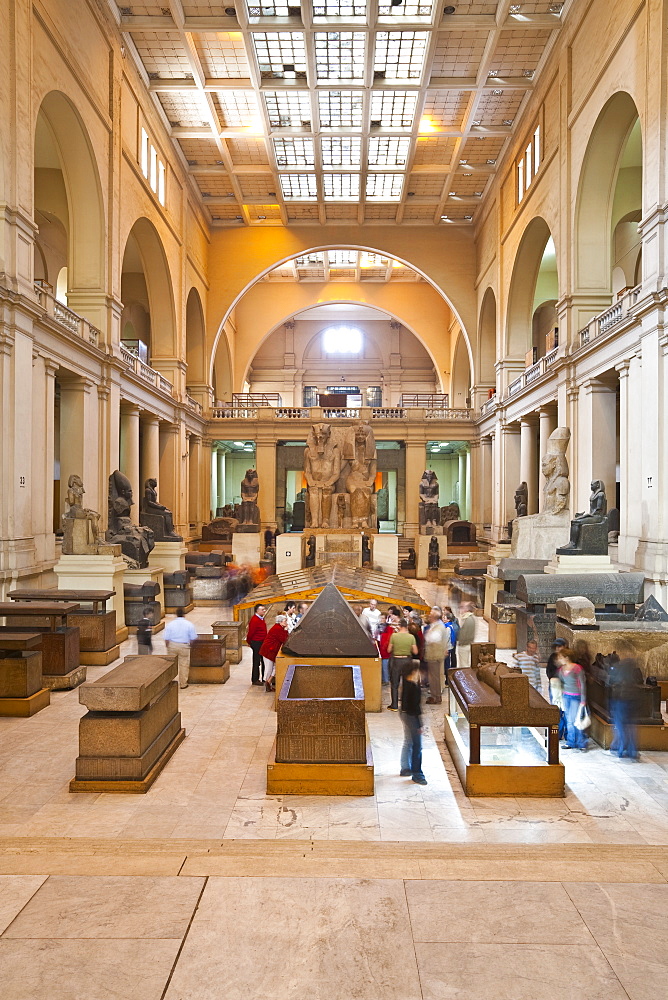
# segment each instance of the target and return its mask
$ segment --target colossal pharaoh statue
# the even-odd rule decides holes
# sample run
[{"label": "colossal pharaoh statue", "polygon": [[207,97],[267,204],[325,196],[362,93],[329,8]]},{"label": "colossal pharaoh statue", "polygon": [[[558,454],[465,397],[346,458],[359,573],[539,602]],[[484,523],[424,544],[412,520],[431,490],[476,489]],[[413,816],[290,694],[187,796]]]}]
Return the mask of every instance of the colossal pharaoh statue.
[{"label": "colossal pharaoh statue", "polygon": [[425,470],[419,484],[419,504],[418,508],[419,528],[421,534],[432,533],[426,529],[433,529],[438,526],[440,521],[439,498],[439,485],[436,473],[432,470]]},{"label": "colossal pharaoh statue", "polygon": [[331,426],[324,423],[313,424],[308,435],[304,458],[304,469],[308,490],[308,501],[310,516],[310,527],[315,528],[328,528],[330,524],[333,488],[341,473],[341,455],[339,447],[333,438]]},{"label": "colossal pharaoh statue", "polygon": [[558,426],[549,437],[546,450],[541,462],[541,469],[544,477],[543,496],[543,508],[539,514],[521,515],[524,505],[524,495],[520,498],[516,517],[512,523],[511,556],[516,559],[550,561],[558,548],[567,542],[570,528],[569,502],[570,494],[569,468],[566,453],[570,439],[570,428]]},{"label": "colossal pharaoh statue", "polygon": [[345,478],[345,487],[350,497],[352,528],[376,527],[373,515],[372,496],[374,491],[377,467],[376,446],[372,427],[367,423],[359,423],[352,428],[352,432],[347,445],[345,457],[348,462],[348,469]]}]

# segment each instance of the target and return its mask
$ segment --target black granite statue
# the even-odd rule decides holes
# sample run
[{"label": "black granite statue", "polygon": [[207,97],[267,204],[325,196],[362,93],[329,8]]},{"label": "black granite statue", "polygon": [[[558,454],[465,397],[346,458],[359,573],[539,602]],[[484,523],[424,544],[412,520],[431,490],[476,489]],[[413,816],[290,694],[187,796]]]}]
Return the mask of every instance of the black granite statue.
[{"label": "black granite statue", "polygon": [[305,567],[306,568],[314,567],[316,555],[315,551],[316,547],[316,543],[315,536],[311,535],[307,540],[306,544]]},{"label": "black granite statue", "polygon": [[106,540],[114,544],[120,544],[123,555],[133,568],[145,568],[148,564],[148,557],[155,545],[154,532],[148,527],[134,525],[130,517],[130,510],[133,503],[132,487],[126,476],[117,469],[109,478],[108,517],[108,529],[106,533]]},{"label": "black granite statue", "polygon": [[366,534],[362,536],[362,567],[366,567],[371,565],[371,538]]},{"label": "black granite statue", "polygon": [[604,484],[598,480],[591,483],[590,507],[589,513],[577,513],[571,522],[570,540],[568,544],[556,550],[557,554],[572,555],[608,555],[608,532],[607,503]]},{"label": "black granite statue", "polygon": [[140,511],[140,525],[149,528],[153,531],[155,541],[164,541],[175,542],[184,540],[181,536],[174,532],[173,516],[172,511],[157,501],[157,479],[150,478],[145,481],[145,489]]},{"label": "black granite statue", "polygon": [[516,513],[516,517],[523,517],[527,515],[528,511],[528,487],[526,482],[522,482],[515,491],[514,498],[514,502]]},{"label": "black granite statue", "polygon": [[439,559],[440,558],[438,537],[432,536],[429,544],[428,553],[428,570],[438,570],[439,566]]}]

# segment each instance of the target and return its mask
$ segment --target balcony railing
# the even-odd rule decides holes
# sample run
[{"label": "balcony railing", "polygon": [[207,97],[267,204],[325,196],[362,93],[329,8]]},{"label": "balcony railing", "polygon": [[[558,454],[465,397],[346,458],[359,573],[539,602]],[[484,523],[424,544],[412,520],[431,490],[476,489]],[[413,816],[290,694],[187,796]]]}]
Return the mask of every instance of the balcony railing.
[{"label": "balcony railing", "polygon": [[186,393],[185,403],[187,407],[201,417],[203,414],[203,408],[200,402],[195,399]]},{"label": "balcony railing", "polygon": [[211,411],[211,419],[218,419],[241,420],[257,419],[257,408],[251,407],[239,407],[230,405],[214,406]]},{"label": "balcony railing", "polygon": [[291,407],[240,407],[229,404],[213,406],[209,419],[236,420],[258,419],[269,421],[282,421],[337,420],[341,419],[358,420],[421,422],[425,420],[444,421],[469,420],[471,416],[471,410],[467,408],[451,409],[442,407],[426,409],[414,407],[346,408]]},{"label": "balcony railing", "polygon": [[497,405],[497,397],[495,393],[483,402],[480,408],[480,414],[483,415],[495,409]]},{"label": "balcony railing", "polygon": [[99,347],[102,337],[101,332],[86,319],[77,314],[55,298],[53,294],[43,285],[36,283],[34,287],[41,306],[45,309],[47,316],[54,320],[62,329],[95,347]]},{"label": "balcony railing", "polygon": [[310,417],[310,408],[306,407],[277,407],[275,413],[276,419],[302,419]]},{"label": "balcony railing", "polygon": [[244,408],[262,406],[280,407],[282,403],[282,399],[279,393],[235,393],[232,397],[232,405],[235,407]]},{"label": "balcony railing", "polygon": [[624,293],[621,298],[606,310],[590,320],[586,327],[579,332],[579,346],[583,347],[592,341],[601,336],[628,318],[631,310],[636,304],[639,297],[641,286],[639,285]]},{"label": "balcony railing", "polygon": [[[506,391],[505,396],[507,398],[524,388],[529,386],[541,378],[556,361],[559,354],[559,347],[553,349],[541,359],[533,365],[528,368],[517,378],[510,383]],[[485,412],[481,406],[481,413]]]},{"label": "balcony railing", "polygon": [[400,407],[419,407],[427,409],[449,409],[449,395],[441,393],[402,393],[400,400]]},{"label": "balcony railing", "polygon": [[371,414],[373,420],[383,419],[398,420],[406,419],[406,409],[403,407],[374,407]]},{"label": "balcony railing", "polygon": [[168,380],[159,372],[143,362],[139,357],[122,345],[120,347],[121,357],[127,368],[144,381],[169,395],[173,395],[173,384]]}]

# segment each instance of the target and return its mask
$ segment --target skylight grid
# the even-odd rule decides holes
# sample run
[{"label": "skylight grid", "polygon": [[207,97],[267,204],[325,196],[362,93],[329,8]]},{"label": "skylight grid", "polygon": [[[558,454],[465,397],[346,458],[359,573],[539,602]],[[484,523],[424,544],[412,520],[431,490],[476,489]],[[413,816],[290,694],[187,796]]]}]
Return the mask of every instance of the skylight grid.
[{"label": "skylight grid", "polygon": [[381,3],[378,7],[378,13],[379,17],[387,17],[391,16],[393,19],[398,17],[413,18],[430,18],[433,10],[433,2],[413,3],[404,3],[395,7],[390,4]]},{"label": "skylight grid", "polygon": [[422,77],[428,37],[428,32],[423,32],[402,31],[400,32],[378,32],[376,36],[376,43],[374,68],[376,73],[382,73],[385,79],[392,80],[418,80]]},{"label": "skylight grid", "polygon": [[318,94],[320,122],[322,128],[352,128],[359,129],[362,125],[363,103],[363,96],[362,92],[342,91],[320,91]]},{"label": "skylight grid", "polygon": [[297,137],[293,138],[273,138],[277,165],[279,168],[304,166],[311,168],[314,164],[314,144],[312,138],[304,138]]},{"label": "skylight grid", "polygon": [[357,265],[358,257],[358,251],[347,249],[345,250],[332,250],[328,251],[328,260],[329,266],[334,266]]},{"label": "skylight grid", "polygon": [[262,3],[260,4],[248,5],[249,18],[270,17],[287,17],[289,14],[289,8],[288,4],[276,3]]},{"label": "skylight grid", "polygon": [[325,167],[348,166],[359,166],[361,162],[361,138],[352,136],[322,136],[321,141],[322,162]]},{"label": "skylight grid", "polygon": [[315,32],[315,43],[316,76],[319,81],[337,80],[354,81],[363,81],[365,70],[365,42],[366,36],[364,32]]},{"label": "skylight grid", "polygon": [[404,166],[409,158],[411,140],[407,137],[380,137],[372,136],[369,141],[368,162],[370,166]]},{"label": "skylight grid", "polygon": [[366,0],[363,2],[350,2],[350,0],[326,0],[326,3],[315,3],[313,6],[313,15],[316,19],[332,17],[366,17],[367,9],[367,5]]},{"label": "skylight grid", "polygon": [[316,252],[295,258],[295,265],[302,268],[310,266],[317,266],[324,267],[324,252]]},{"label": "skylight grid", "polygon": [[311,109],[310,96],[308,92],[299,92],[279,91],[277,92],[266,92],[264,96],[271,127],[277,128],[311,127]]},{"label": "skylight grid", "polygon": [[360,178],[358,174],[346,173],[323,173],[323,184],[325,200],[357,200],[359,197],[360,185]]},{"label": "skylight grid", "polygon": [[317,193],[317,186],[315,174],[297,173],[291,173],[287,174],[280,174],[281,190],[285,199],[302,199],[315,200]]},{"label": "skylight grid", "polygon": [[371,173],[367,175],[366,190],[366,197],[384,201],[399,200],[401,196],[404,178],[402,174]]},{"label": "skylight grid", "polygon": [[232,128],[237,127],[243,127],[248,128],[259,124],[259,111],[254,93],[241,91],[222,91],[214,95],[222,125]]},{"label": "skylight grid", "polygon": [[417,99],[417,94],[403,91],[373,91],[371,95],[371,126],[389,128],[411,128],[414,121]]},{"label": "skylight grid", "polygon": [[304,36],[302,32],[287,32],[254,32],[252,36],[260,71],[263,78],[296,79],[298,74],[306,74],[306,58]]}]

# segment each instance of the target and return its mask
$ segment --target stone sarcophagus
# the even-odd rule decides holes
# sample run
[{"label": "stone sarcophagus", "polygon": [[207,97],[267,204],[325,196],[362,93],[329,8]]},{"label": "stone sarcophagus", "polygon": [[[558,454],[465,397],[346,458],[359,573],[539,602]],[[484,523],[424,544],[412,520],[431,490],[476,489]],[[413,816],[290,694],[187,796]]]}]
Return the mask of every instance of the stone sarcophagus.
[{"label": "stone sarcophagus", "polygon": [[366,763],[365,703],[360,666],[315,666],[304,664],[294,664],[289,667],[278,698],[277,719],[276,761],[288,763]]},{"label": "stone sarcophagus", "polygon": [[227,658],[230,663],[240,663],[243,651],[243,642],[245,635],[246,627],[242,621],[216,621],[212,623],[212,633],[215,638],[226,638],[226,654]]},{"label": "stone sarcophagus", "polygon": [[200,635],[192,642],[191,649],[189,683],[226,683],[230,675],[230,669],[226,654],[226,636],[218,637],[212,635]]}]

